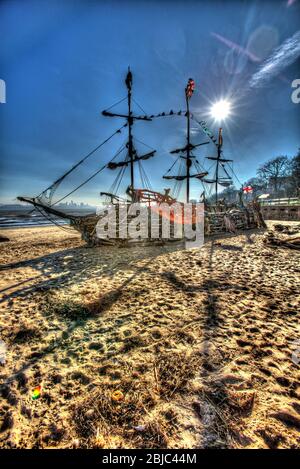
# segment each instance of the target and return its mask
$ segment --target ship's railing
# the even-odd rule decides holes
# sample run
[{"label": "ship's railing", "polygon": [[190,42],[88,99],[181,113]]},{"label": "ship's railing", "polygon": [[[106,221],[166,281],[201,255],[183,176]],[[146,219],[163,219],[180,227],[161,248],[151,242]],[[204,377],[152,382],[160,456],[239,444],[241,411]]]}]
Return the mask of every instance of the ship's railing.
[{"label": "ship's railing", "polygon": [[300,198],[296,198],[298,197],[294,198],[280,198],[276,199],[260,200],[260,205],[263,206],[271,206],[276,205],[274,206],[283,205],[300,205]]}]

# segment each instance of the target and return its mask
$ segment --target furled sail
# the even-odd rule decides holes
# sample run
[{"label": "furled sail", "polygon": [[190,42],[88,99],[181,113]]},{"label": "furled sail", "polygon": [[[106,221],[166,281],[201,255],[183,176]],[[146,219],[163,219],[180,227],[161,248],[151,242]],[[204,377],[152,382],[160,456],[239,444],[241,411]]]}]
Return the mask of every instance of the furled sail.
[{"label": "furled sail", "polygon": [[[126,166],[126,167],[130,164],[130,160],[126,160],[124,161],[119,162],[115,163],[116,162],[110,162],[107,164],[107,168],[113,170],[117,168]],[[133,162],[136,162],[142,160],[146,160],[152,157],[153,157],[156,152],[156,150],[153,151],[141,156],[133,158]]]},{"label": "furled sail", "polygon": [[[174,176],[163,176],[164,179],[174,179],[178,181],[182,181],[186,179],[188,177],[185,175],[176,175]],[[203,173],[192,174],[194,175],[189,175],[189,178],[194,178],[201,179],[207,175],[209,173],[205,172],[201,172]]]}]

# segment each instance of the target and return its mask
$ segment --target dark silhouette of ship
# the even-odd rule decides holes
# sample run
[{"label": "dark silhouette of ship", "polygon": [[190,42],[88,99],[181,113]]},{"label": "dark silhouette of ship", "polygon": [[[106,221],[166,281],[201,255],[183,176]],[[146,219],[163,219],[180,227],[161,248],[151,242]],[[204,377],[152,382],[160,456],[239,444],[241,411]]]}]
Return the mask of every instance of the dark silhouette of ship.
[{"label": "dark silhouette of ship", "polygon": [[[176,202],[182,204],[177,199],[184,183],[186,191],[185,202],[190,204],[190,185],[192,180],[200,182],[203,188],[201,198],[205,208],[205,234],[211,234],[252,228],[263,225],[258,203],[245,205],[241,197],[239,203],[228,205],[224,199],[220,198],[218,191],[219,186],[227,187],[232,184],[233,169],[229,167],[230,159],[224,158],[223,153],[223,135],[220,127],[217,139],[209,129],[205,121],[199,121],[190,111],[190,100],[193,94],[195,85],[194,80],[190,78],[185,89],[185,111],[174,111],[164,112],[154,115],[143,114],[139,115],[133,113],[132,106],[134,100],[132,94],[133,80],[132,71],[128,68],[125,82],[127,90],[127,97],[120,101],[127,101],[127,112],[123,114],[111,111],[118,103],[103,111],[102,115],[106,117],[123,119],[125,121],[122,126],[79,161],[35,198],[19,196],[19,200],[33,205],[33,207],[47,218],[57,224],[57,217],[69,220],[71,226],[80,231],[84,240],[90,245],[103,244],[128,243],[128,239],[120,238],[118,228],[114,239],[101,239],[97,237],[96,225],[106,212],[84,215],[74,214],[63,210],[57,205],[78,190],[103,171],[115,173],[110,191],[101,191],[100,196],[105,199],[107,203],[114,205],[117,211],[117,226],[119,223],[118,208],[121,204],[129,209],[131,205],[138,202],[147,206],[149,211],[156,210],[158,205],[162,204],[170,206]],[[143,167],[143,162],[152,158],[156,157],[156,150],[150,148],[146,153],[140,154],[135,147],[133,132],[134,125],[140,121],[150,122],[154,119],[169,116],[183,116],[186,120],[186,140],[184,146],[171,150],[171,154],[178,157],[162,178],[175,183],[172,192],[170,188],[161,193],[153,190],[147,173]],[[100,148],[109,142],[112,138],[126,130],[129,134],[125,145],[115,154],[113,158],[72,190],[54,203],[53,196],[62,181],[96,152]],[[211,177],[202,165],[196,153],[199,147],[211,143],[216,147],[216,156],[206,157],[213,162],[213,169]],[[208,138],[205,142],[191,143],[191,121],[196,122]],[[159,210],[160,224],[163,217],[169,217],[170,224],[179,223],[185,223],[185,219],[177,220],[169,210]],[[126,197],[121,197],[118,193],[123,176],[129,172],[130,182],[126,190]],[[162,239],[161,228],[158,235],[154,238],[149,237],[148,242],[167,242],[175,239]],[[208,201],[206,196],[207,188],[212,186],[215,192],[214,203]],[[138,168],[142,187],[136,187],[136,168]],[[192,215],[190,223],[195,223],[195,215]],[[123,152],[125,157],[118,159]]]}]

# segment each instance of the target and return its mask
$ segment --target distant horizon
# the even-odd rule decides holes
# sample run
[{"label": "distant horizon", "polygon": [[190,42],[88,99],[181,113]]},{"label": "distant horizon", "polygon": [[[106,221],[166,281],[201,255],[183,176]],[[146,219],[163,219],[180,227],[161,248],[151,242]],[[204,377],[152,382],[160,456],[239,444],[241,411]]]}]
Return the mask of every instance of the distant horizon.
[{"label": "distant horizon", "polygon": [[[62,202],[58,204],[53,204],[57,207],[68,205],[68,206],[85,207],[91,207],[93,208],[97,206],[95,205],[91,205],[87,203],[81,201],[79,202],[72,201],[68,202],[65,202],[67,203]],[[15,203],[11,202],[7,202],[7,203],[0,202],[0,207],[3,206],[24,206],[32,207],[30,203],[20,202],[22,201],[16,201]]]}]

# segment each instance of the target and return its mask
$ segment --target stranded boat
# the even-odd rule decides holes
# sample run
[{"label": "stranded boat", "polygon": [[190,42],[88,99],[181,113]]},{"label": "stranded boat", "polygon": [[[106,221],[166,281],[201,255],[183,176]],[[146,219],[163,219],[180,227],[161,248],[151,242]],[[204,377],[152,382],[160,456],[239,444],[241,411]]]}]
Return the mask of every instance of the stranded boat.
[{"label": "stranded boat", "polygon": [[[190,111],[190,102],[195,86],[194,80],[190,78],[185,89],[185,111],[174,111],[164,112],[154,115],[137,115],[132,112],[132,90],[133,80],[132,73],[129,68],[125,81],[127,92],[127,97],[102,112],[102,116],[125,119],[125,123],[60,177],[40,194],[34,198],[19,196],[19,200],[33,205],[35,209],[57,225],[53,217],[57,217],[69,220],[71,225],[82,234],[82,238],[90,245],[113,244],[125,245],[145,238],[140,237],[133,240],[127,234],[124,238],[124,226],[121,227],[120,206],[127,211],[127,224],[137,216],[131,213],[131,207],[136,203],[146,206],[148,211],[149,231],[146,241],[164,243],[184,238],[184,231],[178,238],[176,226],[188,223],[194,226],[197,222],[196,203],[190,200],[190,186],[192,180],[198,181],[202,186],[201,200],[204,205],[204,234],[211,234],[241,230],[264,226],[259,204],[255,202],[245,205],[241,196],[238,204],[227,204],[225,199],[220,198],[218,191],[220,186],[227,187],[232,184],[233,169],[230,165],[232,160],[224,158],[222,128],[218,132],[218,138],[209,130],[205,121],[197,119]],[[133,134],[133,125],[140,121],[150,122],[154,119],[171,116],[183,116],[186,120],[186,140],[184,146],[171,150],[170,154],[178,156],[163,178],[174,183],[172,190],[168,188],[162,193],[152,190],[150,181],[142,163],[157,156],[156,150],[143,143],[151,151],[141,154],[137,151]],[[89,182],[101,172],[106,170],[117,173],[108,192],[101,191],[100,195],[110,207],[113,206],[116,212],[114,236],[99,237],[96,224],[108,214],[105,208],[97,214],[83,215],[75,215],[61,209],[58,204]],[[127,141],[118,151],[111,160],[54,203],[53,196],[62,181],[116,135],[121,133],[126,129],[128,133]],[[205,170],[195,153],[200,146],[211,144],[216,148],[216,155],[206,158],[213,163],[209,171]],[[186,192],[185,202],[191,205],[191,215],[189,219],[174,213],[172,207],[175,203],[183,208],[185,204],[177,199],[184,183]],[[191,121],[195,121],[208,139],[206,142],[191,143]],[[124,176],[129,171],[130,183],[127,188],[125,197],[121,197],[118,192]],[[126,98],[127,104],[127,114],[115,113],[110,110]],[[166,239],[163,235],[163,221],[166,217],[171,225],[170,235]],[[210,202],[206,195],[213,187],[215,192],[214,203]],[[136,168],[138,168],[142,187],[136,187]],[[157,226],[152,227],[154,218]],[[123,152],[125,157],[119,158]]]}]

